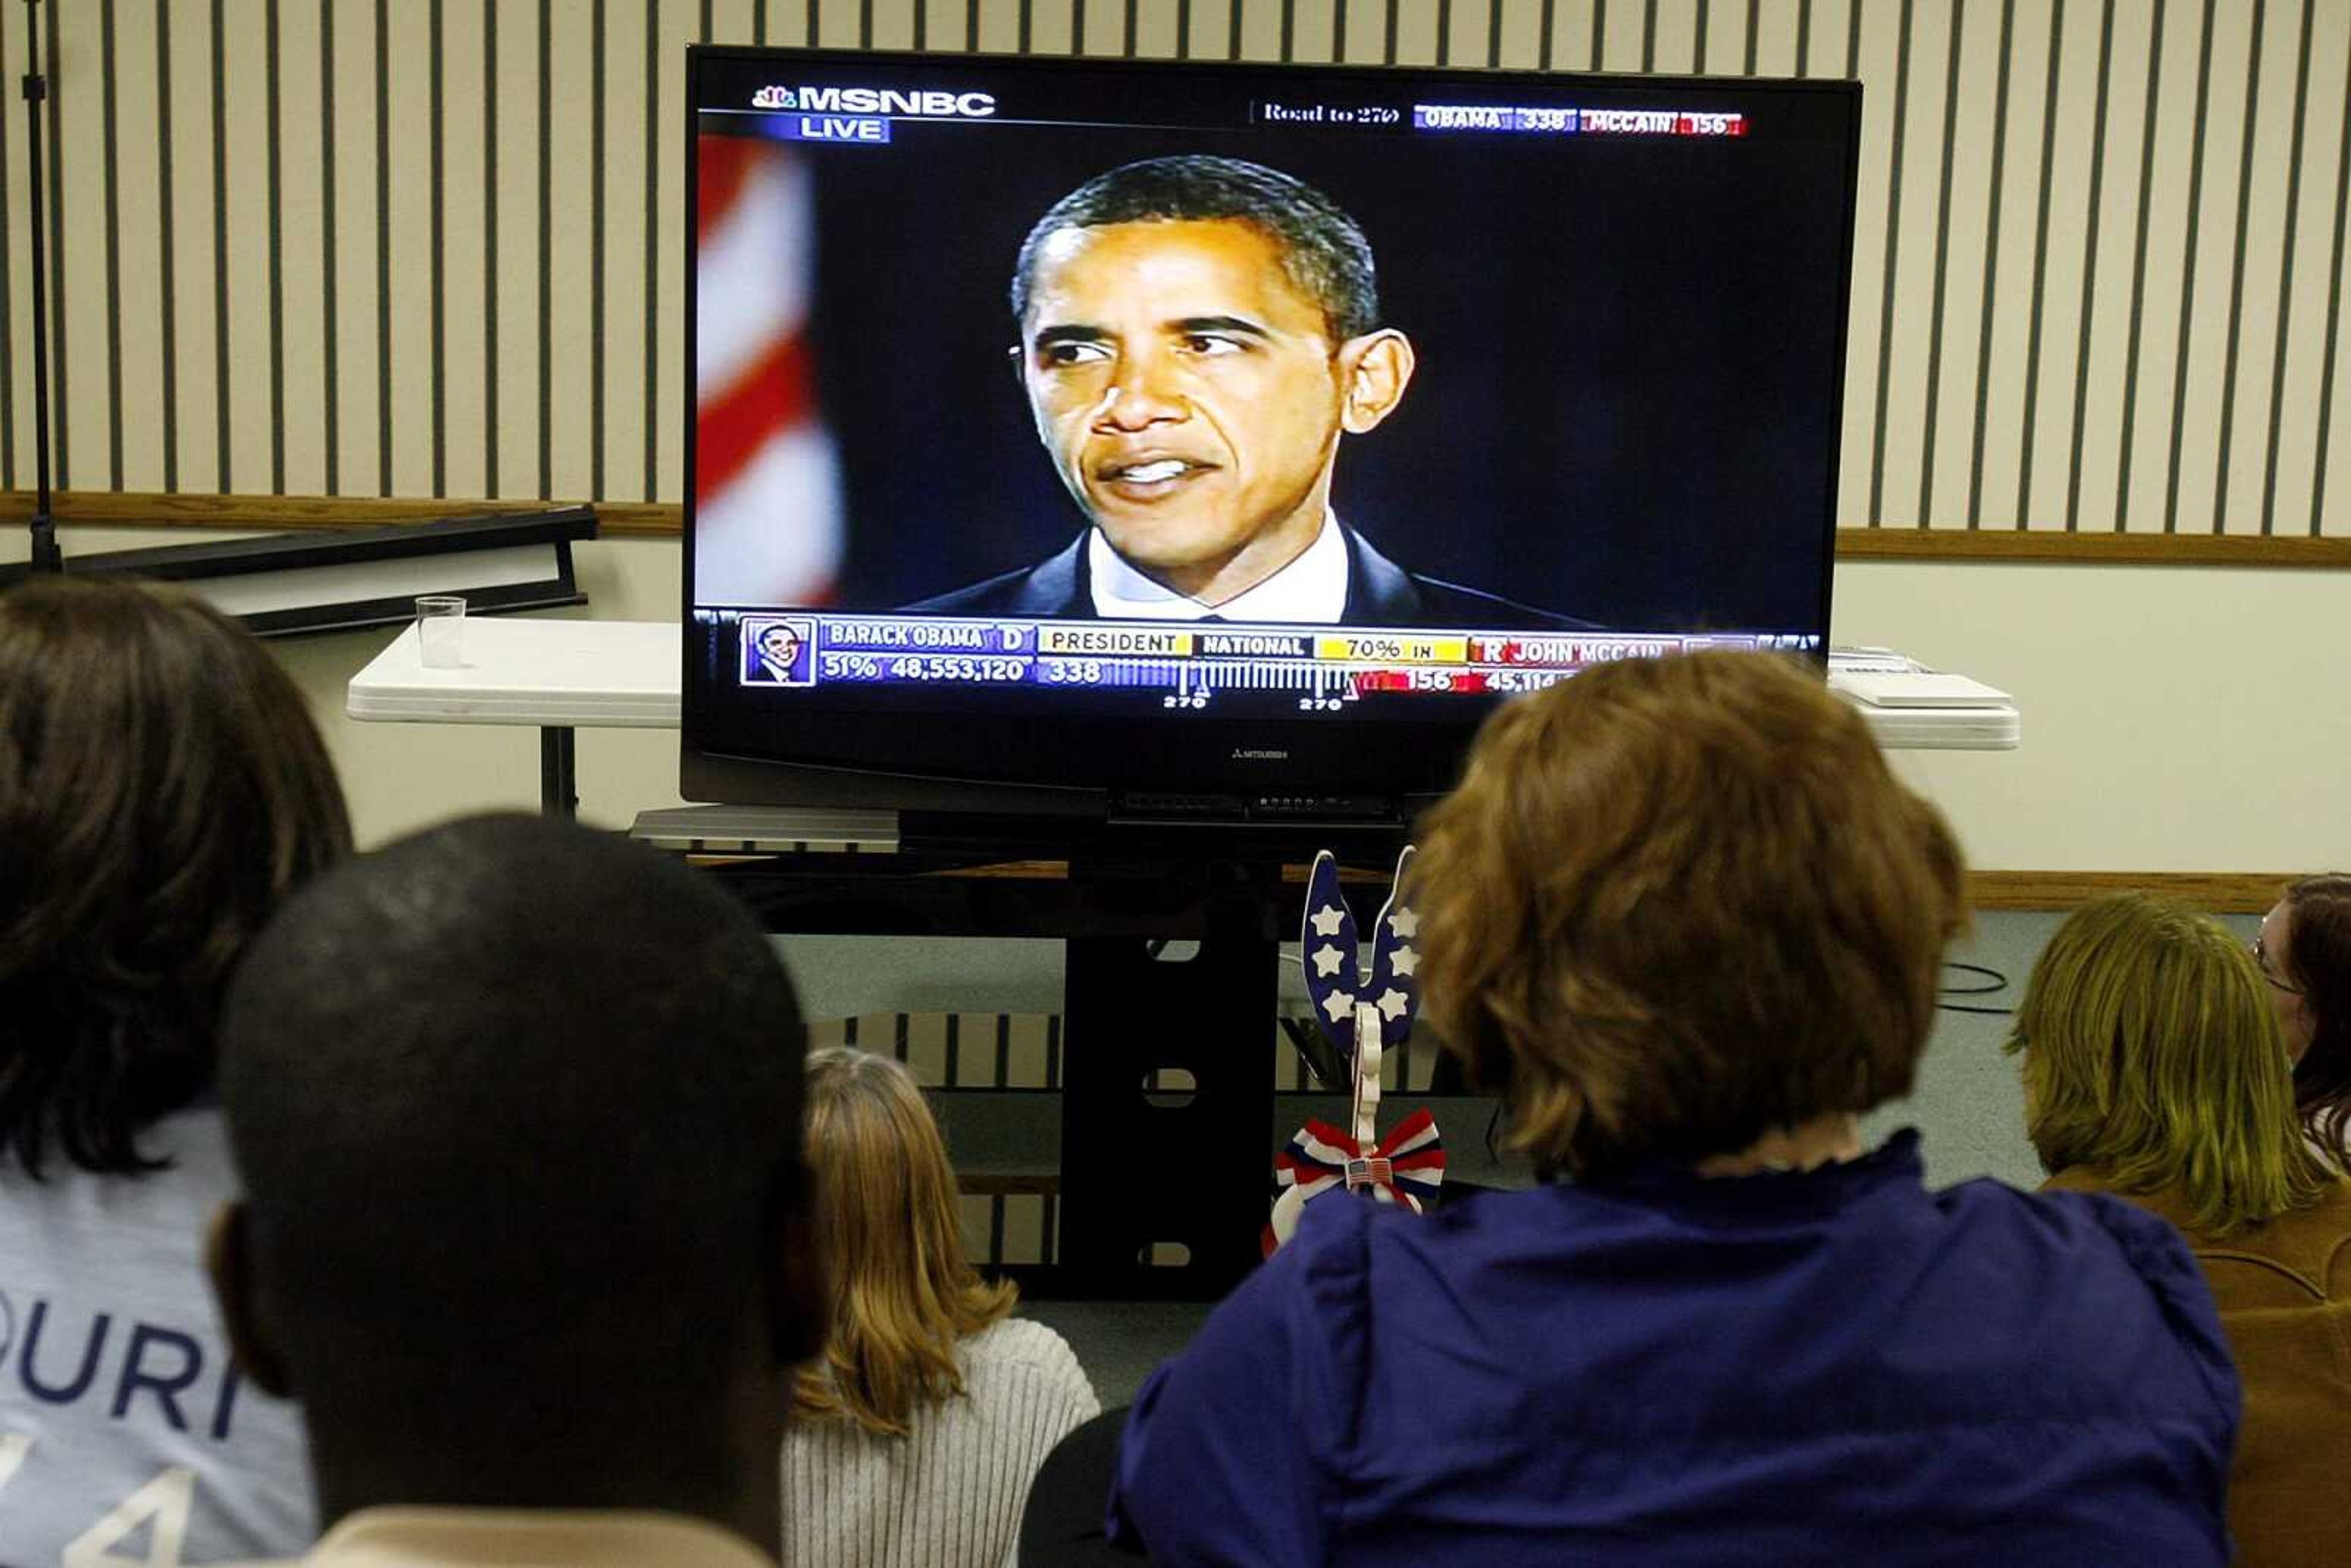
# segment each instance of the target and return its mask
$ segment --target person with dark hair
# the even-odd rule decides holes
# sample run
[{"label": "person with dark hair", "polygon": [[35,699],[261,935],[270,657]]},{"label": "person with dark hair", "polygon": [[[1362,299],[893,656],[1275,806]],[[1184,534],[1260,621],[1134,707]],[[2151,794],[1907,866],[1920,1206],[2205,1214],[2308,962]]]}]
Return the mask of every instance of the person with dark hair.
[{"label": "person with dark hair", "polygon": [[203,1281],[203,1221],[235,1189],[225,1131],[213,1094],[218,1010],[233,967],[283,900],[350,852],[347,810],[324,747],[294,683],[254,638],[217,612],[178,593],[98,580],[42,577],[0,594],[0,1559],[23,1565],[120,1560],[109,1549],[146,1531],[201,1563],[298,1546],[312,1531],[298,1415],[245,1395]]},{"label": "person with dark hair", "polygon": [[2241,1568],[2330,1568],[2351,1559],[2351,1513],[2314,1502],[2351,1490],[2351,1188],[2308,1145],[2291,1088],[2292,1067],[2258,961],[2215,921],[2146,894],[2122,894],[2085,904],[2062,925],[2033,969],[2007,1049],[2021,1055],[2029,1134],[2056,1191],[2116,1193],[2177,1226],[2201,1265],[2235,1354],[2244,1395],[2243,1425],[2231,1471],[2228,1513]]},{"label": "person with dark hair", "polygon": [[939,613],[1479,627],[1578,627],[1584,623],[1400,568],[1336,517],[1330,497],[1341,438],[1374,431],[1400,405],[1416,365],[1412,340],[1381,319],[1372,249],[1358,224],[1323,193],[1283,172],[1228,157],[1191,154],[1134,162],[1098,175],[1054,204],[1031,229],[1019,249],[1009,297],[1020,341],[1012,349],[1040,438],[1090,528],[1047,560],[908,607]]},{"label": "person with dark hair", "polygon": [[1164,1563],[1755,1563],[2220,1564],[2229,1559],[2222,1503],[2240,1395],[2209,1291],[2172,1228],[2117,1198],[2022,1194],[1988,1180],[1928,1191],[1914,1131],[1866,1148],[1859,1114],[1909,1092],[1934,1016],[1942,950],[1964,922],[1962,858],[1939,815],[1895,779],[1861,717],[1809,673],[1765,654],[1709,653],[1601,664],[1489,717],[1458,789],[1426,818],[1408,893],[1426,1016],[1504,1107],[1510,1144],[1556,1181],[1419,1215],[1344,1198],[1308,1205],[1296,1233],[1141,1390],[1125,1422],[1107,1510],[1113,1536]]},{"label": "person with dark hair", "polygon": [[2330,873],[2295,881],[2265,915],[2252,951],[2271,994],[2293,1060],[2295,1104],[2310,1139],[2338,1169],[2351,1174],[2351,875]]},{"label": "person with dark hair", "polygon": [[782,1532],[778,1476],[795,1366],[824,1345],[827,1303],[801,1147],[803,1033],[792,987],[763,932],[724,890],[653,852],[566,822],[495,816],[443,826],[346,866],[298,897],[254,946],[228,997],[220,1086],[246,1196],[214,1227],[212,1272],[242,1366],[263,1391],[304,1403],[323,1538],[306,1563],[660,1563],[665,1568],[743,1568],[774,1560]]}]

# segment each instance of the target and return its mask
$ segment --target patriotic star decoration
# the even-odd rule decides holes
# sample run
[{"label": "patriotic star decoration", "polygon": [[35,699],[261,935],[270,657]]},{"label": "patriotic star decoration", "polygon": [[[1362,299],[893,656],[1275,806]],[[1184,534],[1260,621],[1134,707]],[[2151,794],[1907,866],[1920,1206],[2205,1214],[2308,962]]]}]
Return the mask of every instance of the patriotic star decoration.
[{"label": "patriotic star decoration", "polygon": [[1408,1036],[1418,1003],[1416,975],[1418,954],[1411,943],[1418,932],[1417,914],[1405,899],[1404,885],[1414,851],[1409,845],[1399,857],[1390,897],[1375,923],[1372,976],[1361,994],[1379,1010],[1381,1038],[1384,1048],[1398,1048]]},{"label": "patriotic star decoration", "polygon": [[1379,1101],[1379,1062],[1384,1051],[1407,1038],[1417,1004],[1416,912],[1397,900],[1413,852],[1408,846],[1399,858],[1389,902],[1374,923],[1374,964],[1368,984],[1359,973],[1355,926],[1340,892],[1336,859],[1327,852],[1318,855],[1311,873],[1301,938],[1301,969],[1319,1027],[1352,1071],[1354,1109],[1353,1131],[1310,1121],[1274,1162],[1280,1193],[1262,1239],[1268,1255],[1293,1234],[1305,1201],[1330,1191],[1347,1191],[1368,1201],[1419,1212],[1437,1197],[1445,1164],[1441,1141],[1429,1111],[1416,1111],[1382,1137],[1376,1135]]},{"label": "patriotic star decoration", "polygon": [[1355,1053],[1354,1011],[1364,993],[1358,965],[1357,933],[1353,916],[1343,895],[1336,859],[1326,851],[1316,858],[1310,876],[1301,935],[1303,977],[1317,1024],[1342,1062],[1353,1063]]}]

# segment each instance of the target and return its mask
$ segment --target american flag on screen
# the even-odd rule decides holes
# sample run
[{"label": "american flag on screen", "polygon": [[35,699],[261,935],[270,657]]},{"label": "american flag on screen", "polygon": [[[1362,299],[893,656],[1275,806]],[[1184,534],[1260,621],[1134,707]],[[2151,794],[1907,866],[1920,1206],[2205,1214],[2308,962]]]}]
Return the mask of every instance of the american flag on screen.
[{"label": "american flag on screen", "polygon": [[763,138],[705,135],[698,138],[696,302],[695,600],[703,603],[820,605],[829,601],[841,566],[844,537],[836,456],[816,403],[814,372],[805,330],[814,264],[812,199],[808,171],[788,147]]}]

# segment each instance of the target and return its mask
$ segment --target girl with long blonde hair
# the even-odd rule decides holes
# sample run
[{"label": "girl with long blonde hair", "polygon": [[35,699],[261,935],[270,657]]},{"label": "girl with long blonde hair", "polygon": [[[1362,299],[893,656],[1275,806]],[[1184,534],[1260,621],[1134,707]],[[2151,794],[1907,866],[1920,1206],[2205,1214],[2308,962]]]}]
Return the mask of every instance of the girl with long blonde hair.
[{"label": "girl with long blonde hair", "polygon": [[832,1271],[832,1328],[823,1356],[799,1372],[784,1459],[787,1563],[991,1565],[1011,1562],[1029,1479],[1059,1438],[1100,1410],[1094,1393],[1066,1343],[1045,1325],[1012,1317],[1014,1286],[984,1281],[969,1260],[958,1227],[958,1188],[936,1122],[911,1074],[894,1060],[833,1047],[810,1052],[808,1063],[808,1160],[816,1178],[819,1225]]}]

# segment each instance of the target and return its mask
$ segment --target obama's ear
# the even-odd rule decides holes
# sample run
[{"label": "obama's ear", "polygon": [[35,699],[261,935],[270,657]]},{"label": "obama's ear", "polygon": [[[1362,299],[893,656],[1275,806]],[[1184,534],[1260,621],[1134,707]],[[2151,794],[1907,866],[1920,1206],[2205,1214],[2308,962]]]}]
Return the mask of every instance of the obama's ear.
[{"label": "obama's ear", "polygon": [[1346,432],[1361,435],[1375,428],[1401,403],[1417,362],[1410,340],[1399,330],[1384,329],[1349,340],[1338,352],[1343,397],[1341,423]]},{"label": "obama's ear", "polygon": [[248,1381],[266,1393],[279,1398],[294,1398],[295,1388],[283,1359],[271,1340],[264,1316],[257,1308],[258,1290],[251,1245],[249,1213],[241,1200],[225,1203],[215,1213],[207,1234],[205,1264],[235,1362]]}]

